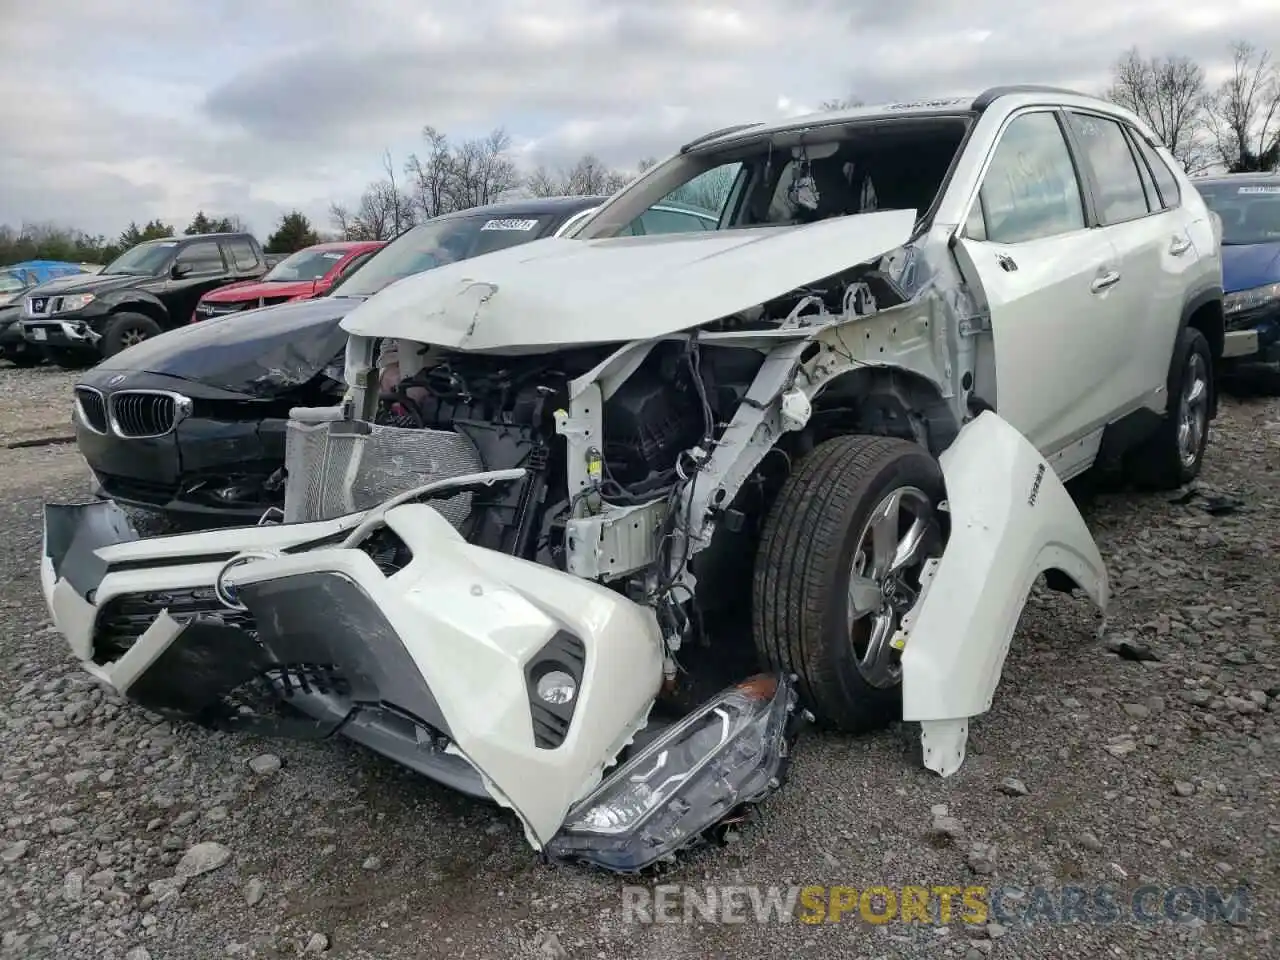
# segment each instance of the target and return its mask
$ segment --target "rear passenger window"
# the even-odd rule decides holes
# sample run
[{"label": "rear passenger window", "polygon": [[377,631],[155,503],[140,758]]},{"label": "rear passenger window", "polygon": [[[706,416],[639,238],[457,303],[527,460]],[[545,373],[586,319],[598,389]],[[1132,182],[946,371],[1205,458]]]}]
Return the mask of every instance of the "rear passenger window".
[{"label": "rear passenger window", "polygon": [[1162,202],[1146,162],[1137,154],[1136,135],[1130,127],[1127,131],[1131,150],[1135,157],[1136,166],[1139,172],[1140,179],[1147,201],[1148,210],[1158,212],[1162,210]]},{"label": "rear passenger window", "polygon": [[257,253],[251,243],[247,239],[239,238],[226,241],[226,245],[228,253],[233,262],[234,269],[240,271],[252,270],[258,267],[260,263]]},{"label": "rear passenger window", "polygon": [[1000,243],[1017,243],[1061,234],[1085,227],[1080,188],[1069,151],[1055,115],[1046,111],[1020,115],[1005,129],[984,178],[979,201],[985,221],[986,239]]},{"label": "rear passenger window", "polygon": [[1099,221],[1105,225],[1118,223],[1150,213],[1135,159],[1120,124],[1116,121],[1096,116],[1071,112],[1069,116],[1072,129],[1093,172],[1098,192],[1096,199]]},{"label": "rear passenger window", "polygon": [[190,276],[216,275],[223,272],[225,268],[222,255],[217,242],[213,241],[198,241],[188,245],[177,255],[175,263],[190,267]]},{"label": "rear passenger window", "polygon": [[1134,131],[1132,137],[1146,161],[1154,176],[1160,195],[1163,207],[1167,209],[1180,205],[1180,194],[1177,179],[1161,156],[1141,135]]}]

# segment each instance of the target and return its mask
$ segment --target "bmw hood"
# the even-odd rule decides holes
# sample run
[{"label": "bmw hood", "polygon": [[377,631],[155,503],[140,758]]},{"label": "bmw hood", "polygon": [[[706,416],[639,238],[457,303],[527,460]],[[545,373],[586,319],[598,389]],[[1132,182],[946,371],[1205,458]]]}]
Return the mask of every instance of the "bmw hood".
[{"label": "bmw hood", "polygon": [[1224,244],[1222,248],[1223,283],[1226,293],[1232,293],[1280,281],[1280,241],[1253,244]]},{"label": "bmw hood", "polygon": [[365,337],[395,337],[462,350],[518,351],[653,338],[675,333],[737,313],[894,250],[909,241],[917,218],[914,210],[896,210],[829,219],[805,226],[771,227],[590,240],[550,238],[450,264],[396,282],[351,312],[342,325],[348,332]]},{"label": "bmw hood", "polygon": [[96,373],[144,372],[172,377],[255,398],[270,398],[307,382],[342,355],[348,337],[338,324],[348,310],[361,301],[353,298],[325,297],[214,318],[182,327],[137,344],[105,360],[94,369]]}]

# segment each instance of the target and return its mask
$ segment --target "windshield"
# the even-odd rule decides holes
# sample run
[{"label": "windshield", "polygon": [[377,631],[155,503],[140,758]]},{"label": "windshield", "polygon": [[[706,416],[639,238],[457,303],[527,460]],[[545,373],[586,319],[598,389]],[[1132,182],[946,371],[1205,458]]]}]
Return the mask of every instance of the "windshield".
[{"label": "windshield", "polygon": [[156,241],[140,244],[127,251],[103,269],[101,274],[121,274],[143,276],[154,276],[159,274],[172,255],[173,250],[177,245],[177,241]]},{"label": "windshield", "polygon": [[317,280],[327,275],[334,267],[346,255],[346,251],[330,250],[304,249],[289,256],[271,269],[262,279],[266,282],[293,282]]},{"label": "windshield", "polygon": [[967,131],[969,120],[961,115],[848,121],[814,128],[796,128],[753,136],[748,133],[728,145],[684,152],[661,164],[615,195],[573,236],[577,239],[698,232],[727,229],[798,226],[826,219],[885,210],[913,210],[923,218],[932,207]]},{"label": "windshield", "polygon": [[1222,221],[1224,245],[1245,245],[1280,241],[1280,179],[1273,181],[1233,182],[1221,181],[1196,185],[1209,208],[1219,215]]},{"label": "windshield", "polygon": [[26,285],[22,279],[12,272],[0,272],[0,294],[11,294],[25,289]]},{"label": "windshield", "polygon": [[471,258],[531,241],[540,235],[555,215],[526,216],[513,215],[505,217],[475,216],[440,219],[421,224],[409,230],[380,251],[365,265],[350,275],[334,295],[348,297],[369,297],[393,282],[447,263]]}]

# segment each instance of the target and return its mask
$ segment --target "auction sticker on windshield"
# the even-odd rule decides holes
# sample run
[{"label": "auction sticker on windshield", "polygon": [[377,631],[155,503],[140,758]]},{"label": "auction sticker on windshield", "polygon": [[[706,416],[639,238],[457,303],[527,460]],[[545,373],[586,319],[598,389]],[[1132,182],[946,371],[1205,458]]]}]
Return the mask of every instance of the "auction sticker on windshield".
[{"label": "auction sticker on windshield", "polygon": [[538,225],[538,220],[524,219],[496,219],[487,221],[482,227],[482,231],[496,230],[507,231],[531,231]]},{"label": "auction sticker on windshield", "polygon": [[1267,185],[1263,186],[1243,186],[1238,189],[1238,194],[1280,194],[1280,185]]}]

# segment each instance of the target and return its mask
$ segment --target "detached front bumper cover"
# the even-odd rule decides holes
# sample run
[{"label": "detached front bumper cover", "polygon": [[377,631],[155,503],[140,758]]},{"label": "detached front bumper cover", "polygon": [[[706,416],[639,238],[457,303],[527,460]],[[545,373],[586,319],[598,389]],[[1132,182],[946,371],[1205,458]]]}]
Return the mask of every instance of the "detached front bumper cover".
[{"label": "detached front bumper cover", "polygon": [[726,689],[648,744],[569,812],[562,830],[545,848],[550,859],[585,862],[617,872],[636,872],[673,856],[741,808],[758,801],[780,786],[789,768],[791,748],[806,713],[797,709],[797,695],[791,679],[762,675]]}]

